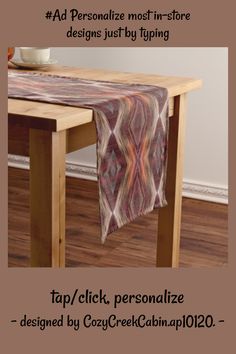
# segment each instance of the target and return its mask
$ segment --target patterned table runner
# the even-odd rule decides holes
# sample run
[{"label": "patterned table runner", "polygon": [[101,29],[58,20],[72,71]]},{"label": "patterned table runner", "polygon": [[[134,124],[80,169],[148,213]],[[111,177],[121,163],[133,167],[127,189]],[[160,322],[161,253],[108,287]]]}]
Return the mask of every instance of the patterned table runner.
[{"label": "patterned table runner", "polygon": [[167,160],[168,130],[168,96],[167,89],[155,86],[97,81],[36,73],[27,73],[16,71],[9,71],[8,78],[8,97],[88,108],[92,109],[97,131],[97,165],[102,242],[104,242],[107,235],[141,215],[145,215],[157,207],[166,206],[165,187]]}]

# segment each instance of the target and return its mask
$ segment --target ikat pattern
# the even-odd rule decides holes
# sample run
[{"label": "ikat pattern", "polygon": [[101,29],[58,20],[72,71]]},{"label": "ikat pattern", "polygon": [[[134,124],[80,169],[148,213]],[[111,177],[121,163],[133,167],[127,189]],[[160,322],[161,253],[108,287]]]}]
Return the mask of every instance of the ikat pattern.
[{"label": "ikat pattern", "polygon": [[36,73],[29,73],[10,71],[8,79],[8,97],[88,108],[92,109],[97,131],[97,168],[98,174],[99,196],[102,241],[104,242],[107,235],[141,215],[148,213],[157,207],[166,206],[165,187],[167,160],[168,130],[168,94],[166,89],[156,86],[98,81]]}]

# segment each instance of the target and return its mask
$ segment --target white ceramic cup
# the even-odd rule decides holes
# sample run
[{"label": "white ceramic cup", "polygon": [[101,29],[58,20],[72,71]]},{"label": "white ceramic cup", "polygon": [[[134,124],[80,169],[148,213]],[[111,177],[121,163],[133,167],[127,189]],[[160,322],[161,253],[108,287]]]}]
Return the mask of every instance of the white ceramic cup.
[{"label": "white ceramic cup", "polygon": [[20,55],[23,62],[41,64],[43,64],[48,62],[50,58],[50,48],[40,47],[20,47]]}]

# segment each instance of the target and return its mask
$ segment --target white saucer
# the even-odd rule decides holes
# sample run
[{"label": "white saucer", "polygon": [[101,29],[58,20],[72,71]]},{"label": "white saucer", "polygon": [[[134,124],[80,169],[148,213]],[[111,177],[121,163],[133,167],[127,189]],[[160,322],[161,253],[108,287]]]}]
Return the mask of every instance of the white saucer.
[{"label": "white saucer", "polygon": [[11,63],[19,67],[26,68],[34,69],[45,68],[56,64],[57,62],[57,60],[53,59],[49,59],[49,61],[45,63],[32,63],[24,62],[18,59],[13,59],[15,60],[10,60]]}]

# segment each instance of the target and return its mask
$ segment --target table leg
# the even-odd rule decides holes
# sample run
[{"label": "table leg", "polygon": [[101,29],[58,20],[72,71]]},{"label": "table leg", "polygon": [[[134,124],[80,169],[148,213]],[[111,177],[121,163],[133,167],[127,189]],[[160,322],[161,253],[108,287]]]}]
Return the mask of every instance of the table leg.
[{"label": "table leg", "polygon": [[57,132],[53,132],[34,129],[30,129],[30,195],[31,241],[31,267],[63,267],[65,264],[65,164],[66,142],[66,131]]},{"label": "table leg", "polygon": [[169,140],[168,153],[168,162],[166,188],[166,194],[168,206],[160,209],[158,219],[157,255],[157,267],[178,267],[179,259],[180,236],[181,220],[182,196],[183,163],[184,142],[185,124],[186,94],[184,94],[175,97],[174,106],[174,117],[170,118]]}]

